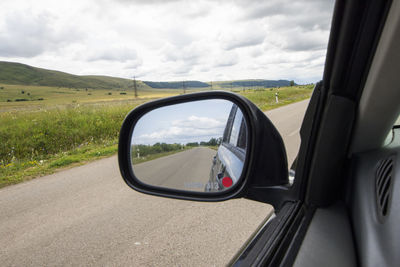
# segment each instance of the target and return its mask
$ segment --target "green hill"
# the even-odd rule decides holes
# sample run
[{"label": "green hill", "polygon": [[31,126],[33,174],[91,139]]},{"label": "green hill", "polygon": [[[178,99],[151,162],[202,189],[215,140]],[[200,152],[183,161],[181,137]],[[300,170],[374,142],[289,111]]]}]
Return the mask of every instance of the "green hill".
[{"label": "green hill", "polygon": [[[31,85],[60,87],[81,88],[104,89],[124,89],[133,87],[133,83],[132,80],[106,76],[98,76],[90,75],[86,76],[74,75],[63,72],[38,68],[19,63],[7,62],[0,62],[0,83],[9,84]],[[140,81],[138,81],[139,89],[148,89],[149,87]]]}]

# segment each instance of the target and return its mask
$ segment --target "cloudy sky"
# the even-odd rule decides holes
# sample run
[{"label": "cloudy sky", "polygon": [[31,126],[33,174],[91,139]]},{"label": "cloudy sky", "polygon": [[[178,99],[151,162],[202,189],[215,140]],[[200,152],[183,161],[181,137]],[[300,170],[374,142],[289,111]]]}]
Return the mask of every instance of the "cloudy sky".
[{"label": "cloudy sky", "polygon": [[231,0],[188,1],[178,0],[82,0],[77,1],[27,0],[0,0],[0,61],[14,61],[45,68],[58,70],[80,75],[97,74],[130,78],[135,75],[138,79],[155,81],[196,80],[207,81],[239,79],[293,79],[300,84],[321,80],[328,39],[334,1],[322,0],[273,0],[267,1]]},{"label": "cloudy sky", "polygon": [[162,143],[174,143],[185,144],[189,142],[195,142],[208,141],[212,138],[218,138],[222,137],[233,103],[229,101],[220,99],[214,100],[203,100],[163,107],[149,112],[139,119],[134,129],[132,137],[132,144],[148,144],[152,145],[157,142]]}]

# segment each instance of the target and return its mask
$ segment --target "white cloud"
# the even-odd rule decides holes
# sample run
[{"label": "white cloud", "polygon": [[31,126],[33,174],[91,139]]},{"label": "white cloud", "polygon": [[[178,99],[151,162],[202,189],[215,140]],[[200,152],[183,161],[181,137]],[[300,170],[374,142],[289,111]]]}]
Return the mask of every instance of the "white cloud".
[{"label": "white cloud", "polygon": [[215,129],[222,128],[225,126],[226,122],[225,120],[206,117],[202,117],[191,115],[193,116],[189,116],[186,120],[176,120],[172,122],[173,127],[174,126],[179,126],[183,128],[198,129]]},{"label": "white cloud", "polygon": [[38,14],[25,11],[16,10],[16,11],[8,13],[4,15],[0,30],[0,56],[7,57],[25,57],[29,58],[40,55],[45,52],[53,51],[58,49],[69,43],[73,43],[83,37],[78,30],[74,29],[67,25],[58,29],[53,27],[52,24],[56,17],[49,13],[44,11]]},{"label": "white cloud", "polygon": [[220,40],[222,48],[226,50],[230,50],[243,47],[249,47],[258,45],[263,43],[265,36],[265,31],[261,28],[254,30],[256,27],[255,23],[250,23],[242,28],[234,29],[230,32],[225,32],[221,34]]},{"label": "white cloud", "polygon": [[39,0],[35,1],[19,0],[1,0],[0,5],[0,60],[15,61],[45,68],[60,70],[76,74],[88,74],[111,75],[128,78],[134,75],[143,80],[202,80],[258,78],[273,79],[293,79],[297,81],[313,82],[322,77],[323,61],[328,40],[333,1],[317,0],[281,1],[275,0],[263,1],[238,0],[202,1],[120,0],[99,0],[63,1]]},{"label": "white cloud", "polygon": [[[136,143],[146,143],[167,142],[173,140],[173,142],[187,142],[187,140],[191,140],[206,141],[212,137],[221,137],[226,124],[226,119],[218,119],[206,117],[190,116],[183,120],[176,120],[172,122],[170,127],[166,128],[160,129],[151,133],[143,134],[136,138]],[[206,140],[202,140],[205,138]]]},{"label": "white cloud", "polygon": [[239,60],[238,55],[234,52],[222,52],[220,53],[224,55],[223,56],[216,58],[214,62],[214,66],[217,67],[227,67],[232,66],[238,64]]},{"label": "white cloud", "polygon": [[102,49],[98,51],[89,52],[90,54],[87,58],[88,61],[95,61],[99,60],[114,61],[122,62],[133,61],[138,61],[138,55],[135,49],[132,48],[122,47],[115,46],[115,47],[108,48]]}]

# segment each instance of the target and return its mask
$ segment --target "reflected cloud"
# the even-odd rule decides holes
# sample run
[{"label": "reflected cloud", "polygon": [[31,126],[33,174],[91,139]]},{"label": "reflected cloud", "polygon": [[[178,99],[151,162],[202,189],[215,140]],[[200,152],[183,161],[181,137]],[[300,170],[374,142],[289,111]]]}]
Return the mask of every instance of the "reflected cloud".
[{"label": "reflected cloud", "polygon": [[143,134],[136,138],[135,143],[162,142],[170,141],[171,139],[176,140],[183,140],[181,141],[197,138],[200,142],[205,137],[221,137],[223,133],[224,128],[226,124],[226,119],[220,118],[220,119],[205,117],[201,117],[192,115],[182,120],[175,120],[171,122],[171,126],[167,128],[162,128],[155,131],[151,133]]}]

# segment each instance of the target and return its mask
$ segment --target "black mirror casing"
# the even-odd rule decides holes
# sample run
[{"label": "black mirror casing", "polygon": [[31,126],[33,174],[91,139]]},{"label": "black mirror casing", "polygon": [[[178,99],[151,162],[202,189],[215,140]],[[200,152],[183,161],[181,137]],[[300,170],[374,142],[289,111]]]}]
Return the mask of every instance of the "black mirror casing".
[{"label": "black mirror casing", "polygon": [[[221,201],[241,197],[247,197],[248,188],[276,186],[288,184],[288,168],[285,148],[281,136],[271,122],[262,111],[246,98],[236,94],[222,91],[213,91],[211,92],[205,92],[189,94],[166,98],[149,102],[137,107],[130,112],[125,119],[122,125],[119,138],[118,158],[121,175],[128,186],[140,192],[153,195],[180,199],[200,201]],[[238,183],[230,189],[225,191],[208,193],[178,190],[167,188],[162,188],[142,183],[135,176],[131,168],[130,143],[133,129],[137,121],[146,113],[157,108],[194,101],[205,100],[211,99],[223,99],[228,100],[236,104],[240,107],[247,122],[248,132],[248,150],[242,174]]]}]

